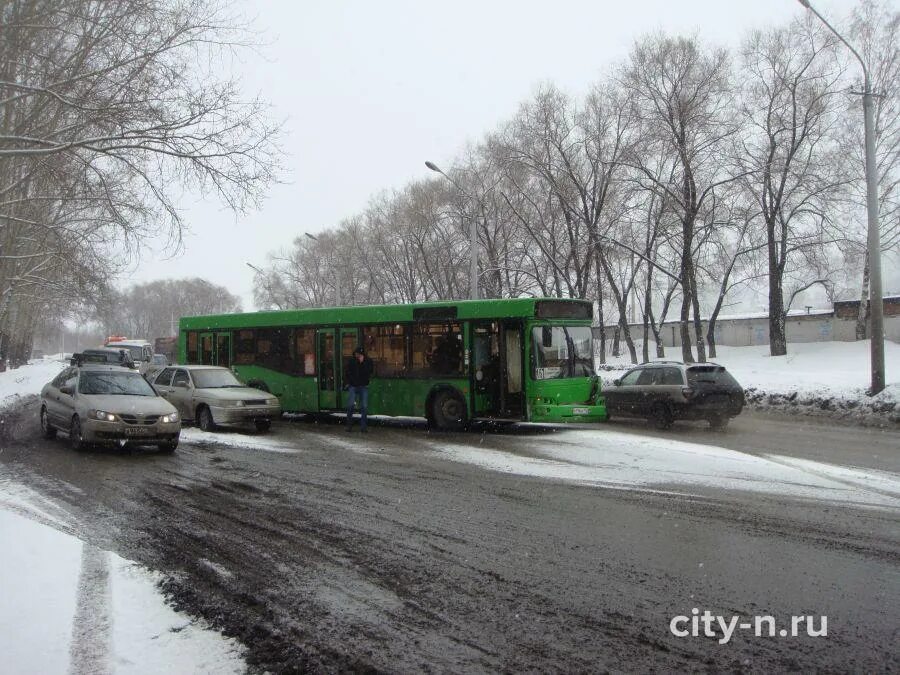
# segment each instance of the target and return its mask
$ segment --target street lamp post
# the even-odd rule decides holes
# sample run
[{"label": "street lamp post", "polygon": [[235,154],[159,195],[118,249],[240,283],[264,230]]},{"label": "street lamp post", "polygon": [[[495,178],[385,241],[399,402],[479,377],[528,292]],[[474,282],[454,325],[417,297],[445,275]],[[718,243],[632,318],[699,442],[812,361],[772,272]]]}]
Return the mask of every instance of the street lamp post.
[{"label": "street lamp post", "polygon": [[[269,300],[272,301],[272,294],[269,280],[264,270],[253,264],[248,261],[245,261],[245,264],[254,271],[256,275],[260,276],[263,280],[265,288],[269,294]],[[173,319],[173,327],[174,325],[174,317]]]},{"label": "street lamp post", "polygon": [[884,333],[879,216],[878,211],[878,185],[875,160],[874,94],[868,68],[858,52],[828,22],[807,0],[798,0],[805,8],[813,13],[852,53],[859,62],[863,70],[864,80],[863,102],[865,135],[865,161],[867,188],[868,244],[870,282],[871,350],[871,394],[875,395],[885,388]]},{"label": "street lamp post", "polygon": [[[477,221],[474,217],[470,219],[470,267],[469,271],[470,283],[470,299],[475,300],[479,298],[478,281],[478,253],[477,232],[476,227]],[[450,181],[458,191],[466,197],[480,205],[480,200],[475,199],[466,191],[452,178],[432,162],[426,160],[425,164],[427,168],[442,175]]]}]

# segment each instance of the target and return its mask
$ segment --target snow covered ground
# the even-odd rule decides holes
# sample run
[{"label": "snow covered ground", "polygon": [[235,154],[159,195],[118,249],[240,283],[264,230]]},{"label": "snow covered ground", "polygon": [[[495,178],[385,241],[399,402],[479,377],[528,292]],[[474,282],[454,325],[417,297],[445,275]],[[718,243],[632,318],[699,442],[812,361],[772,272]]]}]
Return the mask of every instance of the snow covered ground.
[{"label": "snow covered ground", "polygon": [[[887,388],[876,397],[865,394],[870,382],[870,346],[868,341],[843,342],[790,343],[787,356],[771,357],[768,346],[733,347],[719,346],[715,362],[724,365],[746,389],[748,403],[756,408],[825,415],[855,421],[875,424],[900,423],[900,344],[888,341],[885,346]],[[608,358],[608,364],[599,368],[605,384],[609,384],[631,366],[626,355]],[[680,359],[680,349],[666,348],[667,359]],[[655,354],[655,347],[651,344],[651,354]]]},{"label": "snow covered ground", "polygon": [[[69,514],[17,482],[0,468],[0,540],[6,544],[0,562],[0,651],[4,656],[3,671],[22,673],[67,672],[242,672],[245,666],[239,645],[168,607],[157,589],[158,574],[78,540]],[[722,447],[625,433],[601,425],[594,429],[572,429],[551,436],[523,436],[512,451],[486,447],[474,437],[443,441],[439,435],[414,441],[418,451],[487,470],[609,488],[695,495],[732,490],[821,503],[834,503],[895,511],[900,508],[900,476],[894,473],[806,460],[779,454],[750,454]],[[795,400],[864,396],[868,355],[865,343],[792,344],[789,357],[766,357],[764,348],[722,348],[718,362],[725,364],[746,387],[764,390],[767,396],[796,392]],[[263,436],[184,430],[182,440],[185,445],[211,443],[233,445],[251,452],[303,453],[301,440],[290,428]],[[0,375],[0,410],[22,397],[35,394],[65,365],[63,361],[46,359]],[[343,451],[359,452],[392,462],[391,451],[375,445],[326,431],[318,439]],[[900,347],[889,343],[888,354],[890,391],[883,399],[897,398]]]},{"label": "snow covered ground", "polygon": [[[424,439],[416,436],[417,451],[498,472],[608,488],[687,495],[707,494],[711,491],[739,491],[816,502],[900,510],[900,476],[892,472],[820,462],[773,453],[757,455],[717,446],[620,432],[604,426],[593,429],[567,429],[550,437],[523,436],[515,452],[488,447],[480,443],[442,442],[440,434]],[[303,453],[297,439],[280,437],[276,434],[252,437],[242,434],[210,433],[189,429],[181,436],[185,443],[212,443],[245,448],[250,452]],[[342,450],[393,461],[392,452],[381,447],[374,433],[361,443],[356,437],[330,433],[318,435],[316,440]]]},{"label": "snow covered ground", "polygon": [[464,446],[427,442],[428,450],[457,461],[477,465],[495,471],[612,488],[683,494],[699,494],[714,490],[736,490],[797,499],[896,510],[900,509],[900,476],[889,472],[843,466],[773,454],[759,456],[717,446],[684,442],[672,439],[645,437],[605,429],[593,431],[568,431],[560,438],[523,444],[521,452],[513,454],[477,445]]},{"label": "snow covered ground", "polygon": [[[0,563],[0,671],[20,675],[32,673],[240,673],[246,669],[239,644],[169,608],[156,587],[160,576],[132,562],[78,540],[70,515],[0,470],[0,542],[4,542]],[[36,393],[66,365],[63,361],[43,359],[23,367],[0,374],[0,411],[23,397]]]},{"label": "snow covered ground", "polygon": [[67,361],[51,358],[32,360],[29,364],[14,370],[10,370],[0,373],[0,410],[14,404],[18,398],[32,395],[39,394],[43,386],[52,379],[67,365]]},{"label": "snow covered ground", "polygon": [[95,548],[74,536],[65,512],[0,471],[0,539],[5,543],[0,563],[0,652],[3,656],[3,671],[20,675],[30,673],[240,673],[246,669],[240,644],[198,624],[194,620],[169,608],[155,586],[160,576],[112,553]]}]

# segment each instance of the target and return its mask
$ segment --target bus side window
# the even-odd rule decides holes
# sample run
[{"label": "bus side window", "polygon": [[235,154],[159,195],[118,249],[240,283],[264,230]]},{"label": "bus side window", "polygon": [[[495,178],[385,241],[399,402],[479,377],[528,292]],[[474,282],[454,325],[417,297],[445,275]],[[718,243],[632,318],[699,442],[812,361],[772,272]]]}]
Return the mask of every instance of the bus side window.
[{"label": "bus side window", "polygon": [[295,366],[297,374],[310,376],[316,374],[315,343],[315,336],[316,332],[314,328],[309,328],[305,329],[296,329],[294,334],[295,356]]},{"label": "bus side window", "polygon": [[463,348],[461,326],[459,322],[446,322],[429,324],[415,324],[412,343],[412,368],[414,375],[427,376],[462,376],[464,369]]},{"label": "bus side window", "polygon": [[362,342],[367,354],[373,361],[375,377],[397,377],[406,374],[406,326],[399,324],[395,325],[383,325],[367,326],[362,328]]}]

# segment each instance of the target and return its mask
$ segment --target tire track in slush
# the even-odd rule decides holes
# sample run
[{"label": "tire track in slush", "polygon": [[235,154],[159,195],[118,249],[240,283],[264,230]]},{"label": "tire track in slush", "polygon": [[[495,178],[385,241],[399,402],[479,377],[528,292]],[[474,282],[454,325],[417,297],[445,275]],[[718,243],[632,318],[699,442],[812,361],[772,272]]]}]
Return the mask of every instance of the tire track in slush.
[{"label": "tire track in slush", "polygon": [[82,548],[81,572],[79,576],[75,614],[73,618],[70,648],[70,675],[106,675],[112,672],[111,659],[111,644],[112,622],[109,553],[85,543]]}]

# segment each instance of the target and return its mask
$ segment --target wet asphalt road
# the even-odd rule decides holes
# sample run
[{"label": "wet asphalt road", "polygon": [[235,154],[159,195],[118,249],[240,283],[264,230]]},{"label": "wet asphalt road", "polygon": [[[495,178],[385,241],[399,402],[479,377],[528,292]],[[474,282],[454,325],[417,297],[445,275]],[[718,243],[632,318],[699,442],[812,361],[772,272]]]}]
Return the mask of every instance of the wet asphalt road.
[{"label": "wet asphalt road", "polygon": [[[900,513],[893,509],[873,509],[711,488],[689,495],[602,488],[489,471],[428,451],[429,445],[489,447],[513,455],[528,454],[530,446],[565,443],[569,431],[530,427],[433,435],[420,423],[378,422],[366,436],[346,434],[336,422],[285,421],[272,429],[277,451],[259,449],[260,436],[223,431],[220,444],[194,432],[173,457],[145,451],[70,451],[63,437],[49,442],[39,437],[35,400],[5,416],[0,468],[70,510],[84,540],[166,573],[165,590],[174,603],[244,642],[252,669],[276,672],[356,670],[403,672],[728,670],[896,671],[900,665]],[[900,433],[746,414],[722,434],[694,424],[659,433],[632,422],[613,422],[614,431],[718,445],[750,454],[775,452],[820,461],[897,472]],[[673,615],[690,615],[693,607],[729,617],[775,616],[779,629],[797,615],[828,616],[828,637],[760,637],[738,629],[727,645],[708,637],[674,637],[668,628]]]}]

